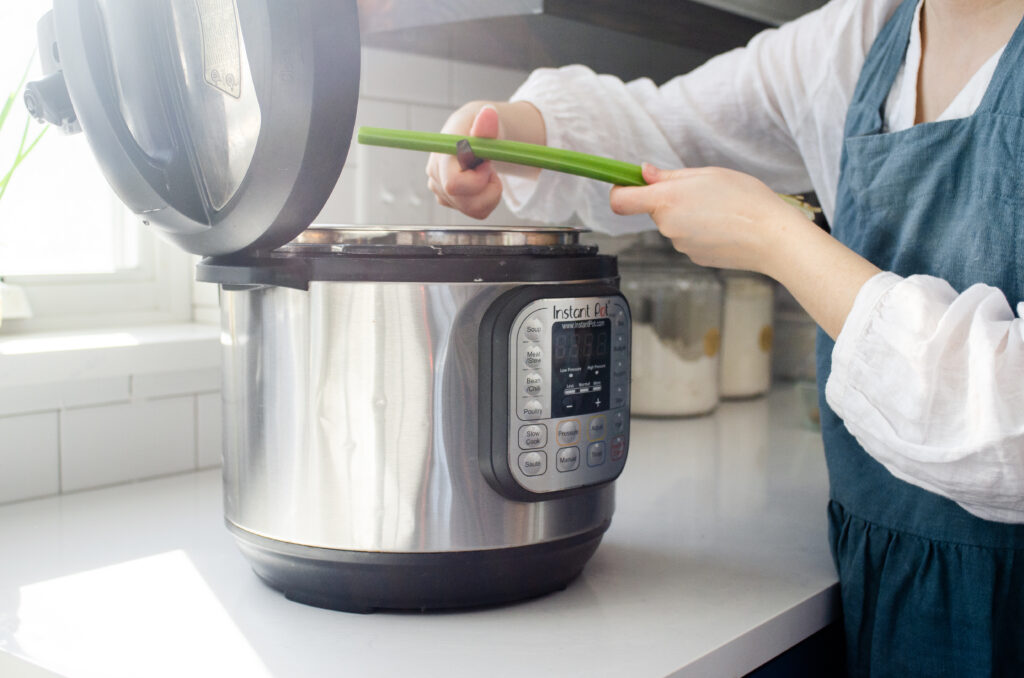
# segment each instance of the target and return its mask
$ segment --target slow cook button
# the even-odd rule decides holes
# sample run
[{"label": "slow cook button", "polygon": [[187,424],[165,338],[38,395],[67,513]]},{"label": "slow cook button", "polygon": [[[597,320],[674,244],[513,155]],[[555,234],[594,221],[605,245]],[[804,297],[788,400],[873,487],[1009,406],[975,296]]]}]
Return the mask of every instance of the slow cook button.
[{"label": "slow cook button", "polygon": [[567,472],[575,470],[579,467],[579,460],[580,452],[579,447],[574,446],[565,448],[559,449],[556,455],[556,469],[560,472]]},{"label": "slow cook button", "polygon": [[591,444],[587,447],[588,465],[592,467],[601,465],[605,462],[606,452],[606,442],[596,442]]},{"label": "slow cook button", "polygon": [[541,340],[543,333],[543,325],[539,319],[533,318],[526,322],[523,327],[523,334],[524,338],[530,341],[537,342]]},{"label": "slow cook button", "polygon": [[601,440],[605,437],[606,419],[605,415],[597,415],[592,418],[589,423],[589,430],[588,434],[589,440],[594,441]]},{"label": "slow cook button", "polygon": [[530,345],[524,351],[524,364],[527,368],[534,369],[540,367],[542,360],[542,351],[540,347],[535,345]]},{"label": "slow cook button", "polygon": [[532,396],[537,396],[542,393],[543,379],[539,373],[532,372],[525,375],[523,379],[523,390],[525,394]]},{"label": "slow cook button", "polygon": [[520,418],[524,420],[532,420],[541,419],[543,412],[543,405],[539,400],[531,399],[520,405]]},{"label": "slow cook button", "polygon": [[626,445],[624,436],[617,436],[611,440],[611,457],[612,461],[617,461],[624,456],[626,449]]},{"label": "slow cook button", "polygon": [[557,431],[557,441],[559,445],[570,445],[579,441],[580,427],[579,421],[574,420],[567,420],[558,424]]},{"label": "slow cook button", "polygon": [[519,455],[518,461],[520,469],[525,476],[536,476],[544,474],[546,471],[547,462],[546,453],[539,451],[525,452]]},{"label": "slow cook button", "polygon": [[530,450],[544,447],[547,442],[547,427],[543,424],[521,426],[519,430],[519,448],[526,450]]}]

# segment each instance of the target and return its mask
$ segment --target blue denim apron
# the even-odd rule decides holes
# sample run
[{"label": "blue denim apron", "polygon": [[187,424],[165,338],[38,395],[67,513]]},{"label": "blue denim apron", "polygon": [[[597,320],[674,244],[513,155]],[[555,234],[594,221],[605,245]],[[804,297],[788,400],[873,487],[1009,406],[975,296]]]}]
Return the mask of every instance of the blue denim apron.
[{"label": "blue denim apron", "polygon": [[[830,543],[840,579],[848,666],[851,676],[1024,677],[1024,527],[976,519],[953,502],[896,479],[863,450],[824,401],[823,388],[830,371],[833,341],[819,332],[817,356],[823,434],[831,488],[829,510]],[[883,269],[903,275],[928,274],[944,278],[960,291],[979,281],[1000,288],[1013,303],[1024,298],[1024,36],[1024,23],[1013,34],[978,111],[970,118],[917,125],[905,131],[886,133],[883,129],[883,106],[906,53],[916,1],[906,0],[883,29],[868,54],[847,115],[834,229],[836,238]]]}]

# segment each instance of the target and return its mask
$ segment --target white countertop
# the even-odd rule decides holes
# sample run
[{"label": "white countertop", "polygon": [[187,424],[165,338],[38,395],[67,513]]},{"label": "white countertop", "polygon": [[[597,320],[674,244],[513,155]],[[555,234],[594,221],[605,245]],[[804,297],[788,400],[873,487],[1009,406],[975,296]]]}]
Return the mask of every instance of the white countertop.
[{"label": "white countertop", "polygon": [[819,434],[802,426],[796,390],[786,386],[764,399],[722,404],[713,416],[686,420],[634,420],[628,462],[617,486],[617,507],[612,526],[580,578],[562,592],[500,608],[433,614],[348,614],[299,605],[259,583],[221,522],[219,471],[207,471],[0,507],[0,651],[69,677],[204,676],[488,676],[724,676],[744,674],[836,619],[836,577],[826,543],[826,475]]}]

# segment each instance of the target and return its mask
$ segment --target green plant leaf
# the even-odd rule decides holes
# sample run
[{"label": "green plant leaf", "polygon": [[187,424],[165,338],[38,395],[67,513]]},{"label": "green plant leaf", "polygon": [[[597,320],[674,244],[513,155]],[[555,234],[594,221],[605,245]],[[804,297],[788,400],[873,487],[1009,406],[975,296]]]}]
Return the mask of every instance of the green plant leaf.
[{"label": "green plant leaf", "polygon": [[34,51],[27,64],[20,81],[14,91],[9,94],[3,107],[0,111],[0,130],[2,130],[4,124],[17,98],[18,93],[21,91],[25,84],[35,56]]}]

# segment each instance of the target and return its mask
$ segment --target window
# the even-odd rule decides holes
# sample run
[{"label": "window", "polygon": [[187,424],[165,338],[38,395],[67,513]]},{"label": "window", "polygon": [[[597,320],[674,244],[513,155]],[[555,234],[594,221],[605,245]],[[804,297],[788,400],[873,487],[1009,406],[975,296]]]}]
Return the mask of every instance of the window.
[{"label": "window", "polygon": [[[190,257],[170,245],[159,241],[121,204],[107,184],[82,134],[66,136],[56,129],[49,129],[30,155],[19,166],[0,201],[0,274],[6,282],[23,288],[32,307],[32,319],[3,322],[0,333],[189,320],[190,312]],[[0,104],[15,87],[32,57],[29,80],[40,76],[38,61],[34,57],[37,21],[52,7],[50,0],[23,0],[5,4],[0,29]],[[19,96],[0,134],[0,175],[5,174],[15,156],[27,116]],[[36,135],[43,127],[32,121],[28,136]]]}]

